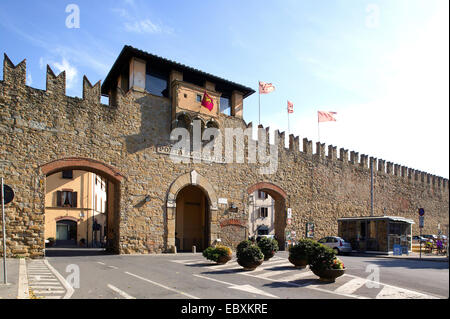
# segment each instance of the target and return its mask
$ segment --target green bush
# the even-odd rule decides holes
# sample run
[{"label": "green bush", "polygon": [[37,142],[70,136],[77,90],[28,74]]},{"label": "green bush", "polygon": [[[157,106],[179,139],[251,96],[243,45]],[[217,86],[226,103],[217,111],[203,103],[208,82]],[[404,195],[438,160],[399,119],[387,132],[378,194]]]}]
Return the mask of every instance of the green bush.
[{"label": "green bush", "polygon": [[261,251],[259,247],[255,245],[252,245],[242,250],[239,255],[238,260],[249,262],[256,262],[260,261],[264,259],[264,255]]},{"label": "green bush", "polygon": [[275,239],[264,237],[260,239],[257,245],[261,250],[264,255],[265,259],[267,257],[272,257],[274,253],[276,253],[277,252],[279,248],[278,243]]},{"label": "green bush", "polygon": [[217,262],[220,257],[223,256],[231,256],[232,252],[230,248],[226,246],[220,245],[215,246],[217,247],[209,247],[204,250],[202,254],[205,258],[212,261]]},{"label": "green bush", "polygon": [[334,268],[334,262],[336,258],[336,256],[334,250],[328,247],[321,244],[318,244],[320,245],[316,246],[313,252],[310,257],[309,264],[311,269],[317,270],[332,269]]},{"label": "green bush", "polygon": [[294,259],[301,259],[310,261],[320,243],[310,239],[301,239],[294,245],[289,248],[289,256]]},{"label": "green bush", "polygon": [[254,243],[252,241],[248,240],[243,240],[245,241],[240,242],[237,247],[236,254],[236,256],[238,259],[241,253],[242,252],[249,247],[254,246]]}]

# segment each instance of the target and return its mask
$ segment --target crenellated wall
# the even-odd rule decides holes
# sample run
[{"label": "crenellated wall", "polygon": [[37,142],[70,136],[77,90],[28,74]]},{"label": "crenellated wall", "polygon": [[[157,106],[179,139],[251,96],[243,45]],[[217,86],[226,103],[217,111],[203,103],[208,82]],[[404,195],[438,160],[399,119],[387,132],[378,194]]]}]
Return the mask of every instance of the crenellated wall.
[{"label": "crenellated wall", "polygon": [[[125,93],[119,88],[110,105],[100,104],[100,82],[93,85],[83,76],[83,98],[66,97],[65,72],[57,76],[47,66],[46,91],[26,86],[26,60],[15,66],[5,54],[3,66],[3,79],[0,83],[0,174],[16,193],[15,200],[6,207],[8,255],[43,257],[45,220],[44,211],[46,168],[51,163],[65,163],[64,159],[79,158],[83,168],[93,170],[116,183],[113,234],[115,251],[121,253],[153,253],[171,250],[177,192],[185,185],[194,181],[204,190],[210,201],[210,239],[225,238],[232,247],[245,237],[240,225],[229,226],[228,220],[248,220],[249,202],[249,189],[256,184],[269,185],[271,191],[283,190],[276,207],[292,208],[292,223],[285,226],[285,231],[296,231],[297,237],[305,237],[306,223],[315,222],[315,238],[337,234],[337,219],[341,217],[370,216],[370,162],[374,169],[374,212],[376,216],[385,215],[403,216],[414,220],[413,233],[418,233],[418,208],[423,207],[426,212],[424,233],[436,233],[438,224],[443,228],[448,222],[449,185],[446,179],[356,152],[317,142],[314,153],[311,139],[304,138],[301,146],[299,136],[289,135],[289,147],[284,146],[285,132],[274,131],[275,142],[278,142],[277,170],[272,174],[263,176],[258,169],[267,165],[248,162],[250,141],[244,139],[246,160],[242,163],[203,162],[199,163],[174,163],[160,147],[174,144],[169,139],[172,119],[171,100],[132,90]],[[241,118],[219,114],[218,120],[221,130],[227,127],[246,129],[253,128],[252,123],[246,123]],[[268,128],[260,127],[258,145],[266,145],[270,151]],[[218,198],[226,198],[228,203],[235,203],[236,209],[218,203]],[[77,160],[69,160],[71,168]],[[287,222],[278,220],[277,226]],[[150,202],[143,201],[148,195]]]}]

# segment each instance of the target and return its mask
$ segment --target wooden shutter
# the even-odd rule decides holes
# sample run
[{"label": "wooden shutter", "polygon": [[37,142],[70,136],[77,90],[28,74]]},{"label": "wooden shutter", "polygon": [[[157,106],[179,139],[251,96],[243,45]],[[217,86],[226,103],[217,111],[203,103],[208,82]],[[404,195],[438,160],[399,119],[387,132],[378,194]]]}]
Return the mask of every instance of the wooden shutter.
[{"label": "wooden shutter", "polygon": [[62,201],[62,193],[61,191],[57,191],[57,205],[55,206],[60,207],[62,206],[61,199]]},{"label": "wooden shutter", "polygon": [[72,207],[75,207],[76,209],[77,205],[77,192],[73,192],[72,195]]}]

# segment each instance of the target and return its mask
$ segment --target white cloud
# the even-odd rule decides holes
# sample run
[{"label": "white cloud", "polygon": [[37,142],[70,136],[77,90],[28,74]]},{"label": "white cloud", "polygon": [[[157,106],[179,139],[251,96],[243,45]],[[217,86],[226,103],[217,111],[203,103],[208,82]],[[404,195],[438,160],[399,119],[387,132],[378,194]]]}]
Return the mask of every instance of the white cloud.
[{"label": "white cloud", "polygon": [[159,26],[155,24],[149,19],[145,19],[145,20],[130,22],[125,22],[124,24],[126,31],[130,32],[141,33],[147,33],[152,34],[161,33],[163,29]]},{"label": "white cloud", "polygon": [[52,64],[59,72],[66,71],[66,83],[67,89],[70,89],[74,87],[74,86],[77,82],[77,76],[78,72],[76,68],[69,63],[66,58],[63,58],[61,63],[57,62],[55,62]]}]

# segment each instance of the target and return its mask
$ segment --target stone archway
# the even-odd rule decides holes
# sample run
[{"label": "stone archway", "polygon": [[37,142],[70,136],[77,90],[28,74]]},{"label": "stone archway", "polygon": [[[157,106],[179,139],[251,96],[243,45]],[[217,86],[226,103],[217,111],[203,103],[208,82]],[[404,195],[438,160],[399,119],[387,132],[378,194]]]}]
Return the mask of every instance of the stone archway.
[{"label": "stone archway", "polygon": [[249,196],[256,191],[262,191],[268,194],[275,200],[274,215],[274,227],[275,235],[277,239],[279,246],[280,250],[284,250],[285,246],[285,230],[287,225],[286,221],[287,193],[280,187],[274,184],[267,182],[260,182],[251,186],[246,190]]},{"label": "stone archway", "polygon": [[[104,233],[107,239],[106,246],[106,251],[114,253],[120,253],[120,215],[121,187],[125,176],[119,172],[119,170],[112,166],[94,159],[79,157],[69,157],[55,160],[44,164],[39,167],[41,172],[46,178],[56,173],[68,170],[74,170],[90,172],[103,177],[107,180],[107,186],[106,187],[108,194],[106,225],[107,232]],[[45,182],[44,194],[45,195],[47,186]],[[69,220],[71,219],[67,216],[62,219]],[[44,215],[44,225],[45,223],[45,213]]]},{"label": "stone archway", "polygon": [[168,191],[166,208],[167,212],[166,219],[167,217],[167,250],[173,251],[175,246],[176,212],[176,200],[179,192],[187,186],[191,185],[200,188],[205,194],[209,203],[209,220],[210,224],[209,231],[210,232],[209,237],[211,243],[218,238],[218,226],[217,221],[218,219],[217,196],[212,186],[207,179],[194,170],[189,173],[179,176],[171,185]]}]

